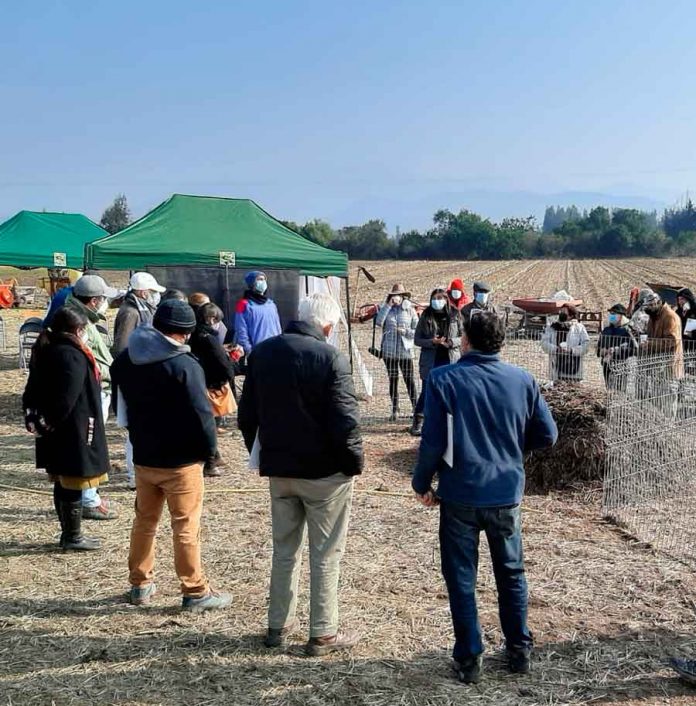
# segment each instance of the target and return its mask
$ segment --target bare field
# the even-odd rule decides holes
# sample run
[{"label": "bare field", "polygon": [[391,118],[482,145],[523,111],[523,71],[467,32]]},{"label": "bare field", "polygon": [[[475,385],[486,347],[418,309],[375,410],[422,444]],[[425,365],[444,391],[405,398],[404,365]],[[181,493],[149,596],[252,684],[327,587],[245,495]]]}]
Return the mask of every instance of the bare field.
[{"label": "bare field", "polygon": [[[194,616],[180,613],[166,517],[158,551],[158,595],[153,606],[140,610],[126,604],[128,542],[133,496],[126,491],[121,434],[110,422],[108,429],[115,471],[105,493],[121,502],[122,516],[114,522],[86,523],[92,534],[102,538],[105,549],[90,556],[65,555],[54,549],[58,529],[45,476],[33,469],[33,441],[23,430],[19,403],[25,377],[16,370],[16,329],[29,311],[1,312],[8,328],[8,349],[0,358],[0,586],[0,705],[117,705],[121,706],[263,704],[297,705],[352,704],[363,706],[478,704],[501,706],[548,704],[695,704],[696,690],[678,681],[665,665],[667,656],[696,654],[696,582],[690,569],[628,538],[599,519],[598,489],[526,498],[524,520],[530,594],[530,622],[538,645],[532,675],[513,678],[503,669],[494,582],[482,547],[479,606],[487,644],[484,681],[478,687],[462,687],[452,680],[449,665],[451,626],[437,549],[437,513],[415,505],[408,486],[417,444],[402,427],[374,426],[365,433],[368,467],[359,481],[344,567],[341,598],[342,623],[361,632],[364,639],[352,655],[319,660],[302,657],[303,633],[297,634],[287,652],[262,648],[270,554],[270,516],[265,482],[247,470],[239,435],[226,436],[221,448],[230,465],[226,475],[207,484],[203,537],[205,564],[214,586],[233,592],[234,608],[218,615]],[[358,303],[381,299],[394,281],[403,282],[423,302],[433,286],[459,276],[468,284],[485,276],[497,290],[500,304],[516,295],[544,295],[562,287],[585,299],[589,307],[606,307],[649,278],[691,285],[693,260],[645,261],[363,263],[377,278],[376,285],[362,285]],[[300,605],[306,607],[308,581],[304,570]],[[306,608],[302,608],[301,625],[307,627]]]},{"label": "bare field", "polygon": [[[696,286],[696,258],[678,259],[578,260],[480,261],[383,261],[351,263],[365,266],[378,280],[375,284],[368,283],[361,275],[357,299],[359,305],[368,301],[380,301],[395,282],[403,283],[410,290],[417,301],[427,302],[428,296],[435,286],[448,284],[456,276],[463,280],[470,294],[473,281],[483,278],[493,286],[497,303],[504,304],[516,297],[547,296],[560,289],[565,289],[572,295],[584,300],[586,308],[593,310],[606,309],[618,301],[627,302],[630,289],[635,286],[642,286],[646,281],[671,283],[692,287]],[[351,295],[355,294],[355,274],[351,275]]]}]

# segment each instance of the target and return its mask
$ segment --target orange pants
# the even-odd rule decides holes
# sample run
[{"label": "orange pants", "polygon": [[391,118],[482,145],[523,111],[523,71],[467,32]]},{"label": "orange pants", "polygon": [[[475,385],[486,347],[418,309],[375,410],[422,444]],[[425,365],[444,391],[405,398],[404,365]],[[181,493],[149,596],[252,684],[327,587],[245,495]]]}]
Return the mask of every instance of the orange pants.
[{"label": "orange pants", "polygon": [[201,463],[175,468],[155,468],[135,465],[136,490],[135,515],[131,535],[129,558],[130,584],[139,588],[153,582],[154,573],[156,532],[165,501],[169,509],[173,534],[175,569],[181,583],[181,591],[185,596],[199,597],[208,593],[209,586],[201,565],[200,532],[204,487]]}]

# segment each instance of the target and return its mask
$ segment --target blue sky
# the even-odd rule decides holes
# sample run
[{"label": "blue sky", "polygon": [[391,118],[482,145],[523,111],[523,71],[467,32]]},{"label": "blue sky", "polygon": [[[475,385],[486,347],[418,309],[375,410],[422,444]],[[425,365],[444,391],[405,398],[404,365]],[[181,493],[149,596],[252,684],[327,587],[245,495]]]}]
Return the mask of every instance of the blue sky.
[{"label": "blue sky", "polygon": [[22,3],[3,2],[0,47],[0,218],[23,208],[80,211],[96,219],[117,192],[125,192],[137,217],[174,192],[250,196],[280,218],[327,218],[339,225],[384,207],[391,228],[404,212],[402,227],[427,223],[434,207],[476,207],[476,193],[487,193],[489,201],[515,194],[513,211],[527,209],[526,194],[560,195],[570,191],[626,195],[670,204],[696,184],[696,92],[694,88],[696,4],[688,0],[536,0],[356,2],[183,2],[179,0],[132,2],[26,0]]}]

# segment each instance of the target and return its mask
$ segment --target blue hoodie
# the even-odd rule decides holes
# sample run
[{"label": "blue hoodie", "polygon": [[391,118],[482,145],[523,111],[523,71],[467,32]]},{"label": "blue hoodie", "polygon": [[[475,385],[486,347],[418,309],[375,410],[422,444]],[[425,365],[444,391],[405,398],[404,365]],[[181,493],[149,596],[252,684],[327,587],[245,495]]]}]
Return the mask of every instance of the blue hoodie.
[{"label": "blue hoodie", "polygon": [[120,392],[126,404],[129,436],[134,448],[134,462],[139,465],[161,468],[175,468],[186,465],[205,462],[215,454],[217,444],[216,429],[202,368],[191,354],[189,346],[177,344],[149,325],[135,328],[128,340],[128,346],[116,359],[111,369],[113,382]]},{"label": "blue hoodie", "polygon": [[280,319],[276,305],[273,300],[248,290],[243,297],[237,304],[235,314],[235,330],[236,342],[244,348],[245,355],[249,355],[255,346],[270,338],[280,335],[282,331]]},{"label": "blue hoodie", "polygon": [[[557,426],[533,376],[522,369],[502,362],[498,356],[474,351],[464,355],[458,363],[434,369],[429,376],[426,389],[425,419],[418,460],[412,483],[413,490],[423,495],[430,489],[435,473],[439,474],[438,496],[443,500],[475,507],[493,507],[514,505],[520,503],[524,493],[524,453],[532,450],[552,446],[557,440]],[[443,460],[448,444],[448,415],[452,415],[453,464],[452,468]]]}]

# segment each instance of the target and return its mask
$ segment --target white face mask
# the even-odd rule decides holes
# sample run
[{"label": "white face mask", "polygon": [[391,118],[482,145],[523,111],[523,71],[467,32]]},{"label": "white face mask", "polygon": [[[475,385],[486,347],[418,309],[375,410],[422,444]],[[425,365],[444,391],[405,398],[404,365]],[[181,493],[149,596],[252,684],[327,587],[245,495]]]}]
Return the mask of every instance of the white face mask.
[{"label": "white face mask", "polygon": [[108,309],[109,305],[108,300],[104,299],[98,306],[96,310],[97,313],[101,315],[105,314]]},{"label": "white face mask", "polygon": [[474,297],[476,302],[481,305],[486,305],[488,301],[490,294],[489,292],[476,292]]},{"label": "white face mask", "polygon": [[686,312],[690,311],[691,307],[690,303],[688,301],[684,303],[682,307],[682,311]]},{"label": "white face mask", "polygon": [[397,306],[401,305],[403,301],[403,297],[401,296],[393,296],[391,299],[392,303]]},{"label": "white face mask", "polygon": [[146,299],[147,303],[151,306],[155,308],[158,306],[161,300],[161,296],[159,292],[152,291],[148,291]]},{"label": "white face mask", "polygon": [[89,338],[87,331],[83,329],[79,334],[79,338],[82,342],[86,344],[88,342]]},{"label": "white face mask", "polygon": [[219,321],[214,321],[216,322],[211,322],[210,325],[213,330],[218,331],[220,330],[221,322]]},{"label": "white face mask", "polygon": [[444,299],[432,299],[431,302],[431,306],[434,310],[439,311],[443,310],[445,308],[446,302]]},{"label": "white face mask", "polygon": [[459,290],[451,290],[451,295],[452,299],[457,300],[459,300],[462,296],[462,292]]}]

